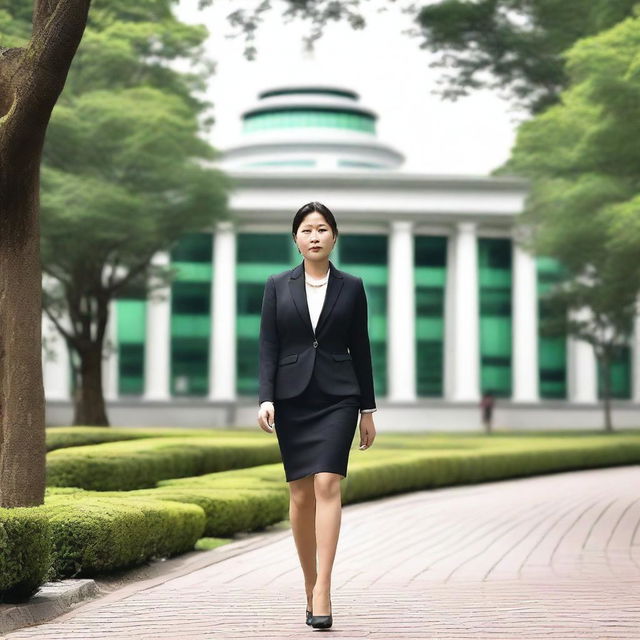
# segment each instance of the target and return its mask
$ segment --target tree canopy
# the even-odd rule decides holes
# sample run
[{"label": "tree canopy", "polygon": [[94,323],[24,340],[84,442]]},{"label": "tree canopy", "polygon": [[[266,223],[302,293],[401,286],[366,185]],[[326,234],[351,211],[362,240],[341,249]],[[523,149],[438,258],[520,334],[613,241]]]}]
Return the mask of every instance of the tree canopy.
[{"label": "tree canopy", "polygon": [[551,296],[575,311],[586,307],[591,313],[590,318],[570,321],[565,328],[571,333],[593,344],[598,358],[606,362],[615,356],[615,349],[627,343],[632,332],[634,316],[639,312],[640,275],[640,148],[637,143],[640,133],[640,17],[632,17],[597,35],[578,41],[567,53],[567,69],[570,85],[560,96],[560,102],[520,126],[510,161],[494,173],[524,175],[531,179],[532,185],[520,223],[533,231],[531,243],[537,253],[556,257],[566,269],[567,277]]},{"label": "tree canopy", "polygon": [[[420,47],[438,55],[432,66],[442,70],[436,93],[447,99],[455,100],[483,87],[496,90],[513,104],[532,113],[538,113],[557,101],[559,93],[567,86],[568,76],[564,67],[564,52],[580,39],[604,31],[632,14],[638,0],[439,0],[431,2],[424,0],[389,0],[385,3],[374,3],[367,0],[288,0],[282,3],[282,16],[285,20],[299,18],[309,23],[309,29],[303,39],[308,49],[312,49],[329,22],[347,21],[353,29],[366,29],[366,7],[374,7],[379,12],[393,10],[400,11],[412,17],[415,26],[405,32],[418,38]],[[250,60],[256,58],[255,36],[265,13],[274,8],[272,0],[263,0],[249,8],[243,6],[230,13],[227,20],[245,36],[245,56]]]},{"label": "tree canopy", "polygon": [[[563,259],[567,267],[577,271],[595,258],[619,255],[615,248],[636,246],[640,250],[638,230],[637,199],[640,193],[640,149],[637,144],[640,128],[640,67],[637,60],[640,47],[640,17],[627,19],[606,32],[578,42],[567,54],[567,69],[572,85],[562,93],[560,103],[520,126],[511,158],[496,174],[521,174],[533,179],[532,193],[527,210],[527,220],[536,226],[540,242],[550,249],[563,250]],[[627,264],[629,269],[637,265]]]},{"label": "tree canopy", "polygon": [[[203,27],[182,24],[172,15],[170,0],[150,0],[134,7],[117,0],[97,0],[93,7],[84,37],[73,63],[65,89],[52,115],[43,156],[42,183],[42,267],[49,276],[44,299],[44,308],[79,359],[90,358],[92,366],[81,365],[75,422],[99,424],[107,423],[100,383],[100,359],[94,352],[102,349],[108,301],[132,286],[144,293],[150,274],[169,277],[170,271],[151,265],[153,254],[170,248],[183,234],[209,228],[216,220],[227,217],[226,198],[229,182],[221,172],[206,165],[216,157],[216,152],[204,138],[208,104],[197,97],[211,66],[203,56],[202,44],[208,33]],[[178,71],[174,62],[187,61],[196,71]],[[62,317],[69,314],[71,325],[65,328]],[[87,390],[87,377],[95,380]]]},{"label": "tree canopy", "polygon": [[417,19],[424,39],[421,46],[438,54],[438,60],[433,64],[445,72],[441,80],[442,96],[454,99],[480,88],[498,89],[508,99],[533,113],[538,113],[557,101],[558,95],[567,84],[569,78],[565,69],[563,54],[579,39],[599,33],[631,15],[638,0],[476,0],[443,0],[421,8]]}]

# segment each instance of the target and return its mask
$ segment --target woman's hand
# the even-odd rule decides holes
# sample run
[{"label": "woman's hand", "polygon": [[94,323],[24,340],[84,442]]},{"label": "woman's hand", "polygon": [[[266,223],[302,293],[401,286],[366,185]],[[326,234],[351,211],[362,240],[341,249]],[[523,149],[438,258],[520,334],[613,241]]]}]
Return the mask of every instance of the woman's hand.
[{"label": "woman's hand", "polygon": [[260,406],[258,414],[258,424],[263,430],[269,433],[273,433],[273,427],[275,423],[275,411],[273,403],[269,401],[265,401]]},{"label": "woman's hand", "polygon": [[365,450],[370,448],[374,441],[376,435],[376,431],[373,419],[373,413],[363,413],[360,418],[360,443],[359,450]]}]

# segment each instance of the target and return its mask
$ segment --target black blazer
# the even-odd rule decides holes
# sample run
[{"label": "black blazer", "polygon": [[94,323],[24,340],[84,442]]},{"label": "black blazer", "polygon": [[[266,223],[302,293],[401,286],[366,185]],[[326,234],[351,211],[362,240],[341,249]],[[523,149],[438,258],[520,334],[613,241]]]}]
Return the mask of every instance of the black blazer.
[{"label": "black blazer", "polygon": [[259,344],[259,403],[298,396],[306,389],[315,367],[319,387],[328,393],[338,395],[361,394],[360,409],[376,409],[368,328],[367,301],[362,279],[338,269],[329,261],[330,272],[323,306],[314,332],[308,308],[304,275],[304,261],[295,268],[270,276],[266,282],[262,305]]}]

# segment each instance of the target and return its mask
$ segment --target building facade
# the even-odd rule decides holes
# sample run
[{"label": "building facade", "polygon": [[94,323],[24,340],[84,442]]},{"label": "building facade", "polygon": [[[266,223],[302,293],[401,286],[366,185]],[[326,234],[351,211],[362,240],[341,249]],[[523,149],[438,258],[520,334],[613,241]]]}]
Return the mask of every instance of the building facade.
[{"label": "building facade", "polygon": [[[256,425],[258,384],[258,339],[263,288],[268,275],[292,268],[302,260],[291,237],[291,220],[299,206],[314,199],[325,203],[336,215],[340,236],[330,260],[338,267],[363,278],[368,299],[369,326],[377,403],[376,426],[385,430],[468,430],[480,428],[479,396],[487,390],[497,397],[494,425],[498,428],[580,428],[601,426],[602,377],[590,345],[573,339],[542,337],[539,328],[547,310],[540,297],[559,275],[559,267],[552,259],[532,256],[520,246],[513,223],[523,207],[528,183],[516,178],[424,175],[402,170],[403,155],[376,137],[376,113],[360,104],[356,92],[336,87],[279,87],[260,93],[257,103],[243,113],[243,135],[240,143],[224,151],[218,164],[234,179],[230,202],[233,219],[184,237],[171,252],[157,254],[155,261],[178,268],[173,284],[150,295],[119,299],[112,305],[109,329],[110,350],[104,354],[104,386],[112,424],[208,426],[245,426]],[[640,425],[640,323],[637,319],[634,338],[613,366],[614,424],[619,427]],[[69,361],[61,340],[56,340],[55,360],[44,360],[48,424],[65,424],[71,419]],[[45,318],[43,331],[50,336],[54,330]]]}]

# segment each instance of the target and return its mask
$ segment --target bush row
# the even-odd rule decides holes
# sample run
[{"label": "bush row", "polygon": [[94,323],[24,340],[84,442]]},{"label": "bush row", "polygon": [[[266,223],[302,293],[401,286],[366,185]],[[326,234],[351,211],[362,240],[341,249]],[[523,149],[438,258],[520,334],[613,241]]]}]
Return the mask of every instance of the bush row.
[{"label": "bush row", "polygon": [[[421,450],[375,449],[365,452],[352,450],[347,477],[341,482],[342,500],[346,504],[414,490],[474,483],[572,470],[640,463],[640,438],[620,435],[610,436],[594,436],[541,439],[485,440],[475,448],[452,446],[448,449]],[[249,469],[240,469],[188,478],[170,479],[159,482],[155,492],[178,489],[183,490],[234,490],[238,489],[265,490],[282,486],[284,476],[281,463]],[[214,530],[208,535],[219,535]]]},{"label": "bush row", "polygon": [[45,505],[39,507],[16,509],[0,509],[0,602],[20,602],[31,596],[43,582],[67,577],[88,576],[137,565],[154,558],[174,556],[191,549],[204,532],[205,518],[203,510],[194,504],[127,498],[103,498],[86,495],[82,491],[45,497]]},{"label": "bush row", "polygon": [[187,439],[163,437],[59,449],[47,454],[47,486],[72,487],[103,491],[113,490],[117,491],[153,487],[159,480],[199,475],[223,470],[275,463],[281,459],[277,441],[273,439],[238,438],[234,437],[202,438],[192,437]]},{"label": "bush row", "polygon": [[17,602],[28,598],[46,579],[51,561],[50,526],[46,515],[41,507],[25,508],[0,509],[0,602]]},{"label": "bush row", "polygon": [[[163,480],[157,488],[119,492],[93,492],[70,488],[49,488],[44,506],[31,509],[0,510],[0,582],[2,597],[33,592],[43,577],[83,576],[137,564],[158,555],[172,555],[191,549],[200,536],[228,536],[236,532],[252,530],[286,519],[288,510],[288,492],[281,463],[185,478]],[[341,485],[344,504],[407,491],[569,470],[640,463],[640,438],[627,436],[556,438],[547,440],[519,438],[511,442],[489,440],[475,449],[463,448],[406,451],[397,449],[362,452],[353,450],[348,475]],[[43,544],[42,536],[52,541],[50,545]],[[23,550],[21,546],[28,538],[29,546]],[[47,547],[53,559],[47,561]]]},{"label": "bush row", "polygon": [[251,437],[256,435],[256,428],[218,429],[190,429],[137,427],[133,428],[119,427],[98,427],[84,426],[66,427],[47,427],[46,432],[46,442],[47,452],[62,448],[121,441],[162,437]]}]

